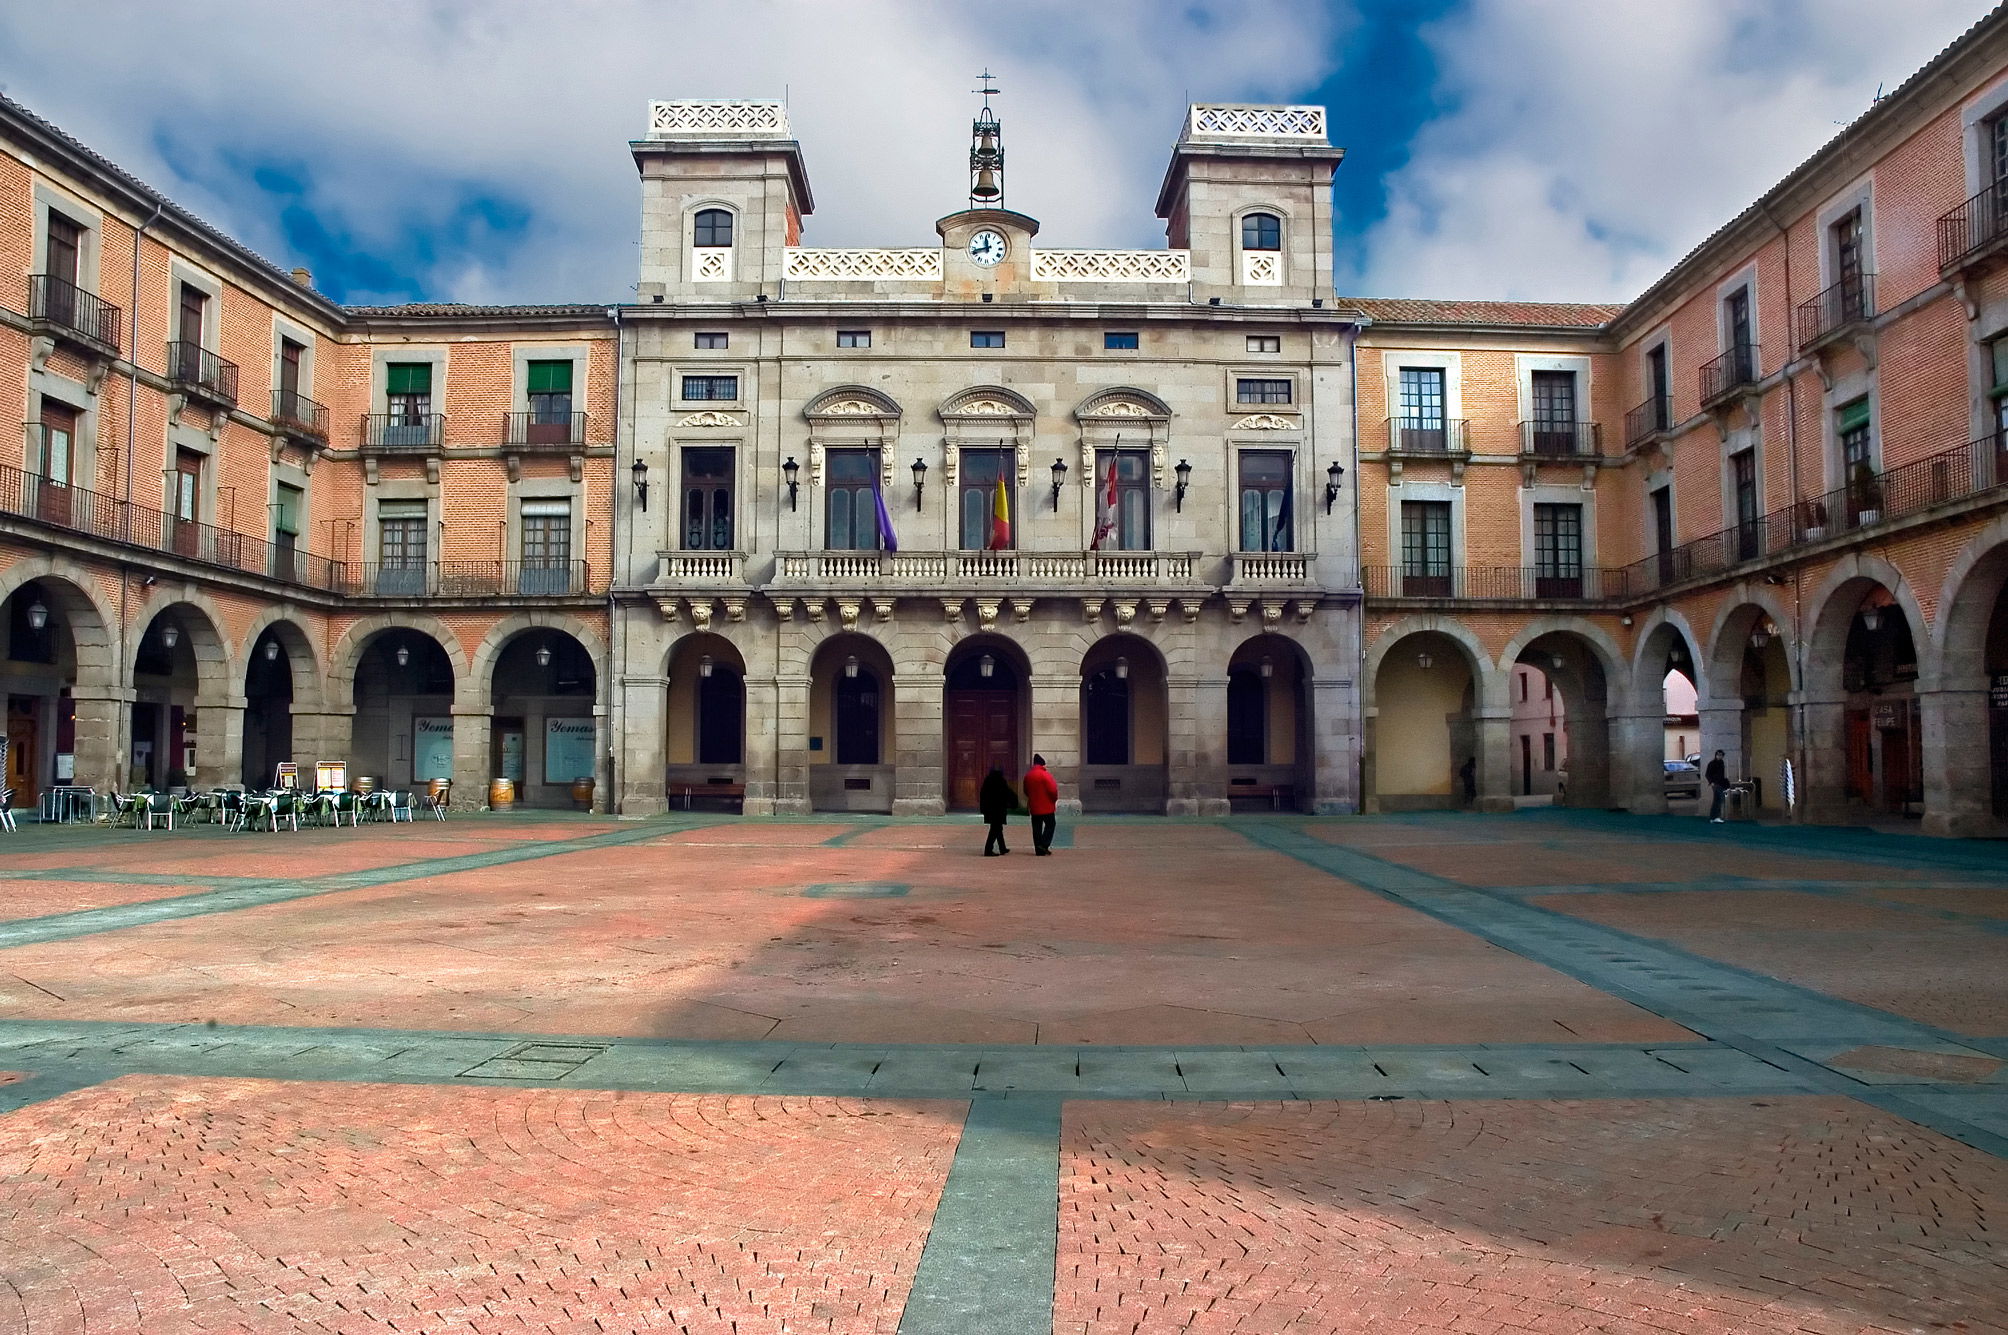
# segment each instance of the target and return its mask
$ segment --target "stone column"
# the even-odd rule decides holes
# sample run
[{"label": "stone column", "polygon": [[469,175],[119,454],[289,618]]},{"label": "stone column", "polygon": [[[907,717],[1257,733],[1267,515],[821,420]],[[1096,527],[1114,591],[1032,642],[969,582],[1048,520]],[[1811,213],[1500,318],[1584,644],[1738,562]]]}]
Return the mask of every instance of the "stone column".
[{"label": "stone column", "polygon": [[1701,755],[1700,766],[1705,770],[1716,749],[1724,750],[1726,771],[1732,780],[1748,776],[1749,757],[1745,753],[1745,740],[1743,722],[1743,705],[1740,699],[1700,706],[1698,749]]},{"label": "stone column", "polygon": [[1509,710],[1495,714],[1481,713],[1473,720],[1476,738],[1478,810],[1491,813],[1509,813],[1515,809],[1512,794],[1512,716]]},{"label": "stone column", "polygon": [[1197,682],[1187,677],[1167,676],[1165,687],[1167,717],[1167,792],[1166,815],[1198,815],[1201,784],[1200,741],[1196,726],[1197,704]]},{"label": "stone column", "polygon": [[1842,824],[1848,821],[1849,809],[1846,794],[1846,766],[1845,699],[1839,696],[1814,699],[1802,693],[1794,693],[1792,700],[1800,706],[1802,725],[1798,734],[1803,740],[1804,765],[1800,776],[1800,820],[1815,824]]},{"label": "stone column", "polygon": [[943,681],[938,673],[922,672],[900,676],[895,683],[895,732],[893,744],[896,768],[893,815],[929,816],[945,813],[946,780],[944,762]]},{"label": "stone column", "polygon": [[1919,692],[1925,808],[1922,829],[1929,834],[1968,837],[2001,834],[2002,823],[1993,811],[1992,741],[1987,689],[1973,688]]},{"label": "stone column", "polygon": [[[1663,711],[1628,713],[1611,717],[1607,728],[1611,746],[1618,761],[1616,774],[1610,778],[1609,804],[1623,807],[1635,814],[1665,814],[1667,810],[1663,765],[1665,730]],[[1571,786],[1574,790],[1576,750],[1572,740],[1570,759]]]},{"label": "stone column", "polygon": [[453,774],[454,780],[453,805],[463,810],[480,810],[486,806],[488,797],[487,786],[493,776],[491,761],[493,709],[487,705],[467,706],[455,705],[452,709],[454,736]]},{"label": "stone column", "polygon": [[668,678],[658,675],[626,675],[618,681],[622,702],[622,733],[615,741],[615,810],[622,815],[641,816],[664,813],[667,806],[665,782],[666,711]]},{"label": "stone column", "polygon": [[191,788],[204,790],[241,782],[243,765],[243,739],[247,699],[240,694],[199,701],[196,707],[196,764],[190,779]]},{"label": "stone column", "polygon": [[1318,815],[1350,814],[1358,810],[1359,741],[1354,722],[1357,699],[1351,684],[1334,681],[1316,681],[1311,686],[1315,775],[1311,811]]},{"label": "stone column", "polygon": [[[294,709],[290,711],[291,737],[291,759],[300,766],[304,783],[310,783],[316,762],[327,760],[352,760],[354,707],[326,708],[320,710]],[[230,781],[234,782],[241,778],[241,737],[240,733],[240,759]],[[261,782],[270,783],[271,775],[261,776]],[[385,783],[389,776],[373,776]],[[351,781],[360,776],[354,773],[352,764]]]},{"label": "stone column", "polygon": [[747,793],[743,812],[748,815],[807,814],[812,810],[808,779],[808,738],[811,684],[809,675],[789,674],[747,683]]},{"label": "stone column", "polygon": [[1189,684],[1194,759],[1190,781],[1192,809],[1188,814],[1206,817],[1218,817],[1230,814],[1227,784],[1227,678],[1223,675],[1195,678]]},{"label": "stone column", "polygon": [[597,701],[593,707],[594,731],[594,768],[595,784],[591,811],[595,814],[608,814],[612,809],[612,784],[610,756],[611,734],[608,706],[602,701]]},{"label": "stone column", "polygon": [[134,692],[128,688],[96,688],[79,686],[73,689],[74,715],[74,784],[92,787],[101,794],[114,789],[123,791],[130,787],[127,766],[129,711]]},{"label": "stone column", "polygon": [[[1061,791],[1057,812],[1063,816],[1077,816],[1081,813],[1080,780],[1081,751],[1079,726],[1081,679],[1078,675],[1034,675],[1030,681],[1031,713],[1031,753],[1042,754]],[[1020,786],[1022,774],[1009,776],[1015,789]],[[1030,752],[1024,758],[1029,766]]]}]

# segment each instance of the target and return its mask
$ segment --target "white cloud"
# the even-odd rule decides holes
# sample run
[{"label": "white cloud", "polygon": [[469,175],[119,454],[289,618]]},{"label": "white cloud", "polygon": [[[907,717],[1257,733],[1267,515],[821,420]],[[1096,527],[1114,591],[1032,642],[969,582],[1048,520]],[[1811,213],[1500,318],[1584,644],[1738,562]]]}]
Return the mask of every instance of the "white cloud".
[{"label": "white cloud", "polygon": [[[1319,81],[1342,21],[1334,6],[1311,0],[1211,0],[1174,7],[1145,0],[1024,0],[1012,5],[886,0],[687,0],[683,3],[362,3],[274,5],[256,0],[186,0],[173,4],[73,0],[66,4],[14,5],[0,16],[5,92],[259,251],[292,264],[272,199],[248,180],[247,165],[289,159],[307,170],[311,211],[355,249],[384,255],[439,301],[603,300],[621,297],[635,280],[638,195],[626,141],[641,134],[648,100],[665,97],[788,97],[819,205],[805,237],[812,244],[927,244],[935,218],[964,206],[966,139],[977,73],[987,64],[1001,82],[1010,206],[1043,219],[1045,238],[1071,245],[1161,244],[1151,205],[1186,100],[1278,99]],[[500,245],[453,233],[469,195],[496,195],[528,210],[527,229]],[[89,31],[86,79],[75,52],[78,31]],[[412,236],[431,238],[431,253],[411,258]]]},{"label": "white cloud", "polygon": [[1353,247],[1354,270],[1340,277],[1341,290],[1374,295],[1580,300],[1624,299],[1637,295],[1698,242],[1739,212],[1869,106],[1879,84],[1892,90],[1985,11],[1979,0],[1663,0],[1482,0],[1425,33],[1438,63],[1438,95],[1447,112],[1421,129],[1406,165],[1389,178],[1389,213]]}]

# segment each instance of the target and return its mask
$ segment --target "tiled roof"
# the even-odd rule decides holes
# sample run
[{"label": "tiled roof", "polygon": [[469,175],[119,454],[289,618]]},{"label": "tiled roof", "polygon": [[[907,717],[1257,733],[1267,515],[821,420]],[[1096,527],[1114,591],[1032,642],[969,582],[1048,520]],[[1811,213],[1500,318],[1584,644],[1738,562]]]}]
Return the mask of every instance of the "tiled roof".
[{"label": "tiled roof", "polygon": [[1482,300],[1440,300],[1397,298],[1340,298],[1335,303],[1340,309],[1356,308],[1376,321],[1391,323],[1514,325],[1580,328],[1601,326],[1625,310],[1624,304],[1523,302]]},{"label": "tiled roof", "polygon": [[546,316],[604,317],[608,308],[605,304],[558,303],[544,304],[478,305],[457,303],[419,302],[392,306],[349,306],[342,308],[349,316],[361,318],[434,318],[489,319]]}]

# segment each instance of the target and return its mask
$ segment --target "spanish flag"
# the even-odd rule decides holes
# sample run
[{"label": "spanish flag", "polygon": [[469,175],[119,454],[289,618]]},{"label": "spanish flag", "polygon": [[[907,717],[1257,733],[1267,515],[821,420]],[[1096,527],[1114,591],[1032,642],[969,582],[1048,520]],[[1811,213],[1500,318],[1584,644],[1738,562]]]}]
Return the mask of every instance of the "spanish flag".
[{"label": "spanish flag", "polygon": [[1011,521],[1009,501],[1004,479],[1000,476],[995,485],[993,503],[991,534],[988,546],[990,550],[1008,550],[1011,546]]}]

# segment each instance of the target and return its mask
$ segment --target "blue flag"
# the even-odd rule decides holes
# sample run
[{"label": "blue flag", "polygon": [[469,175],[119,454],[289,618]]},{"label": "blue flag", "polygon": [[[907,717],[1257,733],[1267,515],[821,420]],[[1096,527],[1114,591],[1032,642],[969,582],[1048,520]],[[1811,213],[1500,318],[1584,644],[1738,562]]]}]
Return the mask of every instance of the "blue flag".
[{"label": "blue flag", "polygon": [[874,491],[876,518],[882,550],[897,552],[898,548],[896,534],[884,500],[882,490],[875,486]]}]

